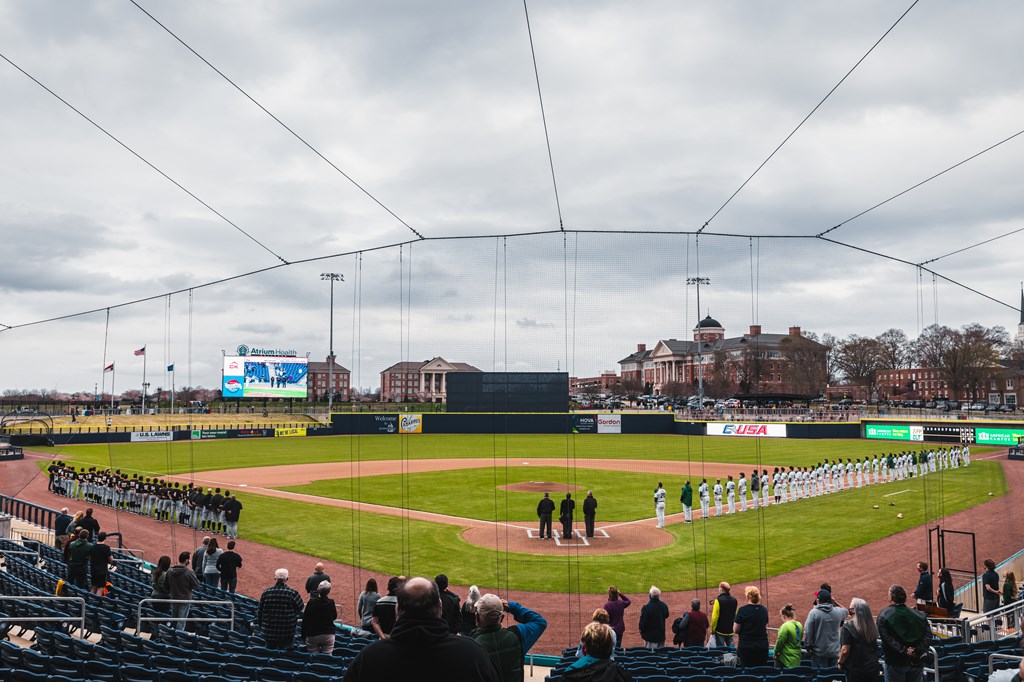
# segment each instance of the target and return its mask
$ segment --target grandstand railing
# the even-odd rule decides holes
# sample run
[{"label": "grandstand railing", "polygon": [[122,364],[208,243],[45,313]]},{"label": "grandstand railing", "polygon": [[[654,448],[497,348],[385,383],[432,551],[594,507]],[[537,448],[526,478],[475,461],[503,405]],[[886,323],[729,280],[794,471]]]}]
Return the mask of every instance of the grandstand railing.
[{"label": "grandstand railing", "polygon": [[966,619],[960,618],[943,618],[929,617],[928,622],[932,629],[932,633],[944,638],[960,637],[963,642],[970,642],[970,628]]},{"label": "grandstand railing", "polygon": [[0,620],[9,623],[20,623],[65,622],[78,623],[79,630],[85,631],[86,621],[86,603],[84,598],[80,597],[46,596],[30,596],[16,595],[14,596],[0,596],[0,602],[46,601],[51,602],[77,602],[81,609],[79,616],[62,615],[56,616],[42,616],[34,615],[27,617],[20,617],[8,615],[0,615]]},{"label": "grandstand railing", "polygon": [[1015,602],[976,616],[967,620],[967,628],[970,638],[963,641],[971,641],[996,640],[1002,638],[999,634],[1001,627],[1006,631],[1019,632],[1021,627],[1021,619],[1024,615],[1024,600],[1019,600]]},{"label": "grandstand railing", "polygon": [[[140,634],[142,622],[187,622],[230,623],[233,631],[235,620],[235,603],[231,601],[199,600],[178,600],[145,598],[139,601],[136,607],[136,634]],[[183,618],[169,616],[150,616],[142,617],[143,607],[145,603],[180,604],[219,606],[228,606],[230,610],[230,615],[226,617],[195,617],[187,616]]]},{"label": "grandstand railing", "polygon": [[1019,661],[1024,659],[1021,655],[1015,655],[998,653],[994,653],[989,656],[988,671],[989,676],[991,677],[995,670],[994,665],[996,660],[1014,660]]},{"label": "grandstand railing", "polygon": [[17,498],[0,494],[0,513],[5,513],[19,519],[46,529],[52,529],[55,519],[59,512],[55,510],[21,500]]}]

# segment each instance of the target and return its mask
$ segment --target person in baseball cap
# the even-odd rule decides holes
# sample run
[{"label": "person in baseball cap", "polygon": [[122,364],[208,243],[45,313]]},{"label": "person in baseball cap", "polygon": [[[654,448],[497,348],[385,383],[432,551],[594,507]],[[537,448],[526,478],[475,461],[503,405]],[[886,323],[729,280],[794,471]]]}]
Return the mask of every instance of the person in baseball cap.
[{"label": "person in baseball cap", "polygon": [[[515,602],[503,600],[496,595],[489,593],[482,596],[475,605],[477,629],[473,634],[474,639],[485,649],[500,674],[502,680],[523,679],[523,659],[545,630],[548,622],[539,614]],[[516,624],[505,628],[501,626],[506,611],[514,617]],[[519,649],[519,655],[509,657],[508,652],[514,649]]]}]

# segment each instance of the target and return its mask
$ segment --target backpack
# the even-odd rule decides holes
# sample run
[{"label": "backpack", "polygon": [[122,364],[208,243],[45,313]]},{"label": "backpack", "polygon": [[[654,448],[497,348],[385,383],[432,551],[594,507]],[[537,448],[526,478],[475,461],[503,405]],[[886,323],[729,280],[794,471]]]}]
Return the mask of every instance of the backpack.
[{"label": "backpack", "polygon": [[678,617],[672,622],[671,629],[674,634],[678,634],[681,632],[683,624],[683,617]]}]

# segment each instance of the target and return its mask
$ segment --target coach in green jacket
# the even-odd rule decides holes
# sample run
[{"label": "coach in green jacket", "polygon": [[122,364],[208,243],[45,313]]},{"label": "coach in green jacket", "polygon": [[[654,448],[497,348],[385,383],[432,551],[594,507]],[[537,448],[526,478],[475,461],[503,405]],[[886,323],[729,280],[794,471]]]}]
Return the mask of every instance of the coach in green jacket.
[{"label": "coach in green jacket", "polygon": [[693,491],[689,480],[687,480],[682,488],[680,500],[683,506],[685,523],[690,523],[692,520],[692,505]]},{"label": "coach in green jacket", "polygon": [[[541,615],[515,602],[503,600],[493,594],[484,594],[475,606],[477,627],[472,636],[487,652],[499,673],[502,682],[522,682],[524,678],[523,660],[526,654],[538,640],[547,627],[547,622]],[[501,627],[505,612],[511,613],[518,624],[505,628]]]}]

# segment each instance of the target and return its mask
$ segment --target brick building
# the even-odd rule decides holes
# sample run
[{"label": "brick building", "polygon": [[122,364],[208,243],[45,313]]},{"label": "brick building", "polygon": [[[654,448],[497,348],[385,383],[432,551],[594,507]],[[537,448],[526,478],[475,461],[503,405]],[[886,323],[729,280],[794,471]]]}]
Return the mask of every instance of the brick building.
[{"label": "brick building", "polygon": [[[351,375],[350,370],[336,363],[336,357],[328,356],[324,362],[311,361],[307,363],[307,399],[311,401],[327,400],[331,380],[333,374],[333,385],[335,396],[335,401],[349,401],[351,388],[350,383]],[[333,372],[330,370],[333,363]]]},{"label": "brick building", "polygon": [[481,372],[477,367],[464,363],[451,363],[438,356],[428,361],[397,362],[380,373],[381,389],[381,400],[392,402],[446,402],[446,379],[447,374],[453,372]]},{"label": "brick building", "polygon": [[723,325],[708,315],[693,329],[693,340],[662,339],[649,351],[645,344],[638,344],[636,352],[619,361],[623,383],[630,381],[641,381],[644,393],[687,395],[696,393],[702,368],[705,394],[712,396],[774,394],[792,394],[816,397],[822,393],[826,384],[826,347],[803,336],[800,327],[790,327],[788,334],[763,333],[759,325],[752,325],[746,335],[727,338]]},{"label": "brick building", "polygon": [[614,370],[608,370],[602,372],[600,376],[596,377],[570,377],[569,382],[569,389],[571,394],[597,393],[608,393],[619,381],[619,377]]},{"label": "brick building", "polygon": [[940,368],[928,368],[884,369],[877,374],[877,393],[880,400],[924,400],[945,399],[961,401],[978,401],[996,405],[1004,404],[1015,407],[1024,403],[1024,391],[1020,388],[1024,377],[1024,368],[1013,366],[1021,363],[1008,361],[1005,365],[992,368],[992,374],[986,381],[985,387],[976,393],[969,388],[962,389],[959,395],[953,396]]}]

